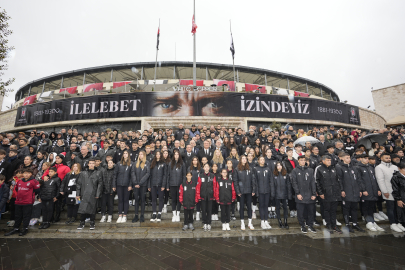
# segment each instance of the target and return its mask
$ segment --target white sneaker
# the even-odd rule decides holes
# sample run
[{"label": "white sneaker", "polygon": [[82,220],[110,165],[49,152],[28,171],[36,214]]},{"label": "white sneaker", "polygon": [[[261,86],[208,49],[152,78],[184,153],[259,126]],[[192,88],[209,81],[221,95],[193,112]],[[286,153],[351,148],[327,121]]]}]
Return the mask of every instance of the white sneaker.
[{"label": "white sneaker", "polygon": [[196,215],[196,221],[200,221],[200,212],[197,212]]},{"label": "white sneaker", "polygon": [[117,223],[121,223],[122,221],[122,217],[120,215],[116,222]]},{"label": "white sneaker", "polygon": [[115,195],[114,200],[118,200],[118,195]]},{"label": "white sneaker", "polygon": [[384,219],[386,220],[390,219],[388,217],[384,212],[380,211],[378,214]]},{"label": "white sneaker", "polygon": [[395,231],[396,232],[404,232],[396,225],[398,224],[391,224],[390,226],[391,230]]},{"label": "white sneaker", "polygon": [[127,221],[127,217],[125,216],[123,216],[121,220],[121,223],[126,223]]},{"label": "white sneaker", "polygon": [[211,220],[214,221],[215,220],[215,216],[214,213],[211,217]]},{"label": "white sneaker", "polygon": [[372,222],[368,222],[366,225],[366,228],[369,230],[374,232],[377,231],[377,230]]},{"label": "white sneaker", "polygon": [[405,232],[405,227],[402,227],[404,226],[400,223],[397,223],[397,225],[401,230]]},{"label": "white sneaker", "polygon": [[111,223],[112,221],[112,217],[113,216],[109,215],[107,221],[107,223]]},{"label": "white sneaker", "polygon": [[374,213],[374,220],[378,219],[376,220],[378,221],[382,221],[385,219],[378,213]]},{"label": "white sneaker", "polygon": [[90,222],[90,218],[86,218],[85,221],[86,222]]},{"label": "white sneaker", "polygon": [[103,215],[100,221],[100,223],[104,223],[106,221],[106,217],[107,216]]},{"label": "white sneaker", "polygon": [[342,225],[336,218],[336,224],[337,226],[341,226]]},{"label": "white sneaker", "polygon": [[132,206],[132,200],[129,200],[129,205]]},{"label": "white sneaker", "polygon": [[237,211],[241,210],[240,209],[240,202],[237,202]]},{"label": "white sneaker", "polygon": [[323,220],[323,225],[326,226],[327,224],[324,218]]},{"label": "white sneaker", "polygon": [[269,224],[267,220],[266,219],[265,224],[267,228],[267,229],[271,229],[272,228],[270,224]]},{"label": "white sneaker", "polygon": [[261,227],[263,230],[267,229],[267,225],[266,227],[265,223],[263,219],[261,222]]},{"label": "white sneaker", "polygon": [[226,230],[230,231],[231,230],[230,227],[229,223],[226,223]]},{"label": "white sneaker", "polygon": [[177,215],[176,220],[178,222],[180,222],[180,211],[177,211]]},{"label": "white sneaker", "polygon": [[227,230],[226,225],[224,222],[222,225],[222,230],[225,231]]},{"label": "white sneaker", "polygon": [[167,205],[164,205],[162,211],[162,213],[167,213]]},{"label": "white sneaker", "polygon": [[252,212],[252,219],[256,219],[256,213],[254,212]]},{"label": "white sneaker", "polygon": [[40,223],[44,222],[43,221],[43,216],[40,216],[39,220],[37,221]]},{"label": "white sneaker", "polygon": [[14,220],[10,220],[7,224],[8,227],[13,227],[15,223],[15,221]]},{"label": "white sneaker", "polygon": [[218,214],[215,215],[215,220],[218,221],[219,219]]},{"label": "white sneaker", "polygon": [[316,213],[316,217],[320,217],[321,215],[317,210]]},{"label": "white sneaker", "polygon": [[252,219],[248,219],[248,226],[250,230],[254,230],[254,228],[252,224]]},{"label": "white sneaker", "polygon": [[204,224],[203,226],[203,230],[206,231],[207,231],[207,224]]},{"label": "white sneaker", "polygon": [[375,223],[373,223],[374,228],[378,231],[386,231],[384,229],[380,227]]},{"label": "white sneaker", "polygon": [[241,230],[243,230],[244,232],[245,228],[244,220],[241,220]]},{"label": "white sneaker", "polygon": [[211,231],[211,225],[209,223],[207,226],[207,230],[210,231]]},{"label": "white sneaker", "polygon": [[176,222],[177,220],[177,216],[176,211],[173,211],[172,222]]},{"label": "white sneaker", "polygon": [[135,200],[132,200],[132,205],[136,206],[135,205]]}]

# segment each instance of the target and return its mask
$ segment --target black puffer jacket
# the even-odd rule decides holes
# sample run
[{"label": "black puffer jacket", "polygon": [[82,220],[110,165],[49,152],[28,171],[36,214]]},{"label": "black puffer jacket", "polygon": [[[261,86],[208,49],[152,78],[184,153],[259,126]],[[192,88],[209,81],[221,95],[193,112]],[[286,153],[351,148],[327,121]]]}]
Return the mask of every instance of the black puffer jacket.
[{"label": "black puffer jacket", "polygon": [[68,197],[74,192],[76,192],[76,185],[80,175],[80,173],[78,174],[74,174],[73,172],[71,173],[67,173],[62,182],[60,188],[60,192],[64,192],[64,195],[66,199],[66,203],[70,205],[75,205],[76,203],[76,196],[74,197]]},{"label": "black puffer jacket", "polygon": [[[282,162],[283,165],[286,169],[288,174],[291,173],[294,168],[289,159],[287,158],[285,158]],[[298,167],[298,161],[294,158],[292,158],[293,163],[294,161],[295,167]]]},{"label": "black puffer jacket", "polygon": [[150,165],[148,161],[146,161],[144,165],[144,168],[142,168],[142,163],[140,163],[138,168],[137,168],[135,163],[133,164],[131,172],[132,186],[134,187],[137,185],[139,185],[143,187],[148,186],[149,179],[150,175]]},{"label": "black puffer jacket", "polygon": [[325,201],[329,202],[340,201],[342,200],[341,193],[343,191],[343,187],[342,183],[339,179],[335,168],[332,166],[327,167],[323,164],[317,167],[315,171],[316,184],[318,195],[325,195]]},{"label": "black puffer jacket", "polygon": [[270,160],[266,155],[265,160],[265,162],[266,166],[270,169],[271,173],[273,173],[275,169],[276,165],[276,164],[278,161],[278,160],[275,156],[271,156]]},{"label": "black puffer jacket", "polygon": [[62,146],[56,145],[53,147],[52,148],[51,152],[55,152],[55,153],[59,154],[63,152],[67,152],[68,147],[64,144]]},{"label": "black puffer jacket", "polygon": [[112,194],[113,192],[113,183],[115,170],[115,166],[114,164],[113,168],[109,169],[108,166],[105,170],[105,175],[103,185],[103,194]]},{"label": "black puffer jacket", "polygon": [[57,198],[59,197],[60,185],[61,181],[59,177],[55,176],[46,181],[43,181],[41,187],[40,186],[40,191],[39,198],[42,200],[53,200],[53,198]]},{"label": "black puffer jacket", "polygon": [[374,167],[369,165],[370,164],[364,164],[360,163],[357,167],[358,172],[364,187],[364,191],[367,191],[368,195],[368,196],[363,195],[361,198],[363,200],[373,201],[377,201],[379,196],[378,195],[378,191],[380,191],[377,180],[375,176],[375,169]]},{"label": "black puffer jacket", "polygon": [[395,200],[405,202],[405,177],[398,171],[396,171],[393,175],[392,180],[391,178],[392,190],[393,188],[392,194]]},{"label": "black puffer jacket", "polygon": [[186,174],[186,169],[184,163],[178,169],[176,165],[174,165],[172,169],[171,164],[170,162],[168,165],[168,170],[166,188],[175,187],[179,187],[185,178]]},{"label": "black puffer jacket", "polygon": [[119,162],[115,165],[115,167],[113,181],[113,188],[117,188],[117,186],[131,187],[132,185],[131,175],[131,171],[133,167],[135,164],[131,162],[130,165],[124,165]]},{"label": "black puffer jacket", "polygon": [[257,195],[260,196],[260,194],[267,194],[269,193],[271,198],[274,198],[275,194],[274,183],[272,178],[273,172],[266,166],[260,167],[262,166],[258,166],[253,169],[253,171],[255,174],[256,181],[257,185]]},{"label": "black puffer jacket", "polygon": [[[296,203],[302,203],[306,204],[315,203],[316,200],[311,200],[311,196],[316,196],[316,187],[314,175],[314,171],[310,168],[305,166],[304,167],[298,166],[290,173],[290,179],[292,183],[292,186],[295,192],[295,199]],[[301,195],[303,197],[302,201],[297,198],[297,195]]]},{"label": "black puffer jacket", "polygon": [[234,175],[235,188],[236,194],[246,194],[253,193],[257,194],[257,184],[254,172],[251,170],[245,170],[241,171],[237,169],[236,168]]},{"label": "black puffer jacket", "polygon": [[150,177],[148,183],[148,187],[150,188],[155,186],[159,187],[163,187],[166,188],[166,173],[167,165],[163,162],[157,162],[155,166],[154,167],[150,169]]},{"label": "black puffer jacket", "polygon": [[289,175],[287,174],[284,176],[280,174],[277,176],[273,174],[272,174],[274,186],[275,194],[275,199],[287,199],[291,200],[292,198],[292,187]]},{"label": "black puffer jacket", "polygon": [[364,187],[357,169],[351,165],[349,164],[342,164],[336,166],[336,170],[341,183],[342,183],[343,189],[345,193],[345,197],[341,198],[345,201],[352,202],[356,202],[360,201],[360,192],[364,192]]}]

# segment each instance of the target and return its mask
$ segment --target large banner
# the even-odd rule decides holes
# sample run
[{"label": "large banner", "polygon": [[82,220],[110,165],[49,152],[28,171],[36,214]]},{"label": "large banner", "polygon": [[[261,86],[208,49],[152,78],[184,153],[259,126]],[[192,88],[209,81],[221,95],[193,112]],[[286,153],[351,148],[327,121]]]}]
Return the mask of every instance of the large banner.
[{"label": "large banner", "polygon": [[358,107],[341,103],[312,98],[292,97],[276,95],[230,92],[193,91],[177,92],[155,92],[127,93],[81,97],[57,100],[29,105],[18,108],[15,126],[21,126],[55,122],[89,119],[153,116],[165,117],[180,116],[220,116],[256,117],[273,118],[305,119],[330,121],[356,125],[360,125],[359,111]]}]

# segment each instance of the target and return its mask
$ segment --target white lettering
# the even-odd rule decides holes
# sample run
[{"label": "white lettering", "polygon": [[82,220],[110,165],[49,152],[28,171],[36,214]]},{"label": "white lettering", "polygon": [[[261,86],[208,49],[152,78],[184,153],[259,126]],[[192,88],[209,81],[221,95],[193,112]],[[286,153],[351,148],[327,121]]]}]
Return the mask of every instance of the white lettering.
[{"label": "white lettering", "polygon": [[120,107],[120,111],[126,111],[130,110],[128,108],[128,100],[121,100]]},{"label": "white lettering", "polygon": [[110,112],[117,112],[119,110],[118,101],[110,101]]}]

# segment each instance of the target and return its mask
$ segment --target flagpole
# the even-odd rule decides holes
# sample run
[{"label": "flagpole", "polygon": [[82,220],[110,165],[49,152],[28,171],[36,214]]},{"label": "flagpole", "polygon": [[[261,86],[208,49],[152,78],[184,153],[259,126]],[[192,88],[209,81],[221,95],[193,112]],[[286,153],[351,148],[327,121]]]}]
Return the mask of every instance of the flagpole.
[{"label": "flagpole", "polygon": [[[156,89],[156,72],[157,66],[158,50],[158,46],[157,44],[156,51],[156,56],[155,65],[154,80],[154,92]],[[159,19],[159,26],[158,30],[160,34],[160,17]]]},{"label": "flagpole", "polygon": [[[193,48],[194,48],[193,53],[193,86],[196,87],[196,33],[194,33],[193,38],[193,43],[194,41]],[[194,5],[193,9],[194,17],[194,23],[195,21],[195,0],[194,1]]]},{"label": "flagpole", "polygon": [[[234,60],[234,56],[232,53],[233,63],[233,70],[234,78],[235,92],[236,90],[236,86],[235,71]],[[231,26],[231,19],[230,21],[230,29],[232,41],[233,44],[233,40]]]}]

